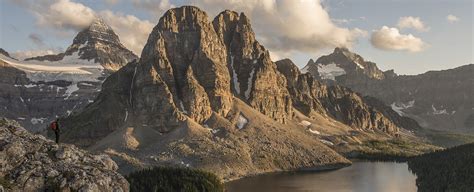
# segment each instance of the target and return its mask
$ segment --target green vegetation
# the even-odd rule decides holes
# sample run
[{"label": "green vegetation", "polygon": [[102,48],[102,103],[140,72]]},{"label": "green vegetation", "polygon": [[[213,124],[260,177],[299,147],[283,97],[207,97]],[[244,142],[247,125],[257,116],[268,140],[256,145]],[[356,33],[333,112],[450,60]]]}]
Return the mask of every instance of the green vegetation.
[{"label": "green vegetation", "polygon": [[173,191],[180,192],[178,191],[192,192],[196,191],[203,192],[220,192],[224,191],[224,186],[218,177],[211,173],[199,170],[184,168],[162,167],[155,167],[155,168],[138,171],[130,174],[126,178],[130,184],[130,192],[138,191],[157,192]]},{"label": "green vegetation", "polygon": [[386,161],[405,162],[411,157],[425,153],[434,151],[440,148],[424,143],[420,142],[411,141],[404,139],[392,139],[390,140],[375,140],[367,141],[358,146],[350,153],[349,158],[360,159],[364,160],[377,161]]},{"label": "green vegetation", "polygon": [[474,141],[474,135],[470,134],[463,134],[450,132],[446,131],[428,130],[424,130],[422,134],[428,139],[432,142],[432,144],[443,147],[452,147],[469,143],[473,143]]},{"label": "green vegetation", "polygon": [[453,191],[463,191],[470,192],[474,191],[474,143],[472,143],[436,152],[425,154],[412,158],[408,161],[409,169],[417,175],[417,181],[418,191],[424,192],[425,191],[429,192],[436,191],[444,191],[448,192]]}]

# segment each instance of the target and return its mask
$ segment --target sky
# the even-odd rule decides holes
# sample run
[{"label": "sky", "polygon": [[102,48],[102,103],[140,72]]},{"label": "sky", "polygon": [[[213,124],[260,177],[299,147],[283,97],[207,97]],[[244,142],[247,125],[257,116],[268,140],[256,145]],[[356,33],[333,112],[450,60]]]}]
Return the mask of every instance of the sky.
[{"label": "sky", "polygon": [[97,17],[104,19],[116,32],[125,46],[139,55],[152,29],[166,10],[184,5],[195,5],[207,12],[210,20],[221,11],[227,9],[243,12],[249,17],[258,41],[270,51],[273,60],[291,58],[300,68],[304,67],[309,59],[314,59],[332,52],[335,47],[347,47],[352,51],[375,63],[383,70],[394,69],[397,74],[419,74],[431,70],[449,69],[474,62],[474,18],[473,14],[474,4],[472,0],[1,0],[0,5],[0,47],[19,58],[62,52],[70,45],[75,35]]}]

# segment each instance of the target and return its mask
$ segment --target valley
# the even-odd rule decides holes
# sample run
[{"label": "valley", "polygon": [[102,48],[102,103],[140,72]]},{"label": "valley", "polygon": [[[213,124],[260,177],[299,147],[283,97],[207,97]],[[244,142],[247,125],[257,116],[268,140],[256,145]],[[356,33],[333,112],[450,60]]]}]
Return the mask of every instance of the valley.
[{"label": "valley", "polygon": [[[77,32],[67,49],[58,53],[20,59],[0,48],[0,191],[275,191],[405,191],[427,191],[441,189],[471,190],[471,179],[460,166],[472,160],[469,149],[474,141],[474,64],[469,64],[446,70],[430,71],[416,75],[398,75],[392,70],[382,71],[376,63],[365,59],[350,48],[337,45],[331,53],[310,61],[301,67],[288,58],[273,59],[273,42],[259,36],[262,30],[251,24],[261,24],[255,15],[224,9],[215,14],[195,6],[186,5],[167,8],[155,23],[139,55],[128,49],[122,42],[130,43],[129,39],[121,39],[115,31],[117,23],[108,23],[97,14]],[[440,185],[432,188],[432,174],[442,175],[448,172],[432,172],[433,167],[442,167],[460,178],[438,180]],[[444,155],[457,159],[453,163],[443,166],[449,161]]]}]

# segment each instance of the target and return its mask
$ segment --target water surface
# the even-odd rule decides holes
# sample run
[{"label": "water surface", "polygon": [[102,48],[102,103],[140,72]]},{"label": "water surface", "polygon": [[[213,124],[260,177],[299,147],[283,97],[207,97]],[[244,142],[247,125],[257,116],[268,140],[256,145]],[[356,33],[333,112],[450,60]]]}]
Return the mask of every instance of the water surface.
[{"label": "water surface", "polygon": [[276,173],[261,175],[242,179],[226,183],[226,189],[230,192],[278,192],[289,191],[300,192],[304,191],[337,192],[416,192],[417,189],[415,181],[417,177],[409,171],[407,163],[379,162],[354,162],[352,166],[333,171],[319,172],[298,172]]}]

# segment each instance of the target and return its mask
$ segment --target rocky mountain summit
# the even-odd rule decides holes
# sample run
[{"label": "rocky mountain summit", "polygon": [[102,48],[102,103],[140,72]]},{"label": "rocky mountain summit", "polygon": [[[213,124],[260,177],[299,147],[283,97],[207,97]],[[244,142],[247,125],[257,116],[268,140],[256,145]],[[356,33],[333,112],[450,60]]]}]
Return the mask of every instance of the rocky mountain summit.
[{"label": "rocky mountain summit", "polygon": [[0,86],[2,90],[0,94],[0,115],[19,121],[21,125],[31,131],[41,131],[48,123],[57,117],[69,115],[92,102],[97,95],[105,78],[126,64],[138,58],[121,44],[118,37],[109,26],[101,20],[97,19],[89,27],[78,33],[73,42],[65,52],[57,55],[49,55],[31,58],[21,61],[9,57],[7,52],[0,54]]},{"label": "rocky mountain summit", "polygon": [[336,80],[338,77],[343,75],[351,77],[356,76],[362,76],[366,77],[370,79],[385,79],[385,74],[373,62],[367,61],[359,55],[351,52],[346,48],[335,48],[333,53],[319,58],[315,61],[310,59],[307,64],[302,70],[303,73],[309,73],[313,75],[313,77],[319,80]]},{"label": "rocky mountain summit", "polygon": [[112,191],[128,191],[129,185],[125,178],[116,172],[117,168],[117,164],[106,155],[93,155],[72,145],[68,145],[64,144],[58,145],[52,141],[47,139],[40,135],[35,135],[30,133],[21,127],[16,122],[2,118],[0,121],[0,189],[8,191]]},{"label": "rocky mountain summit", "polygon": [[[320,78],[326,74],[313,69],[320,69],[320,66],[329,63],[333,63],[344,69],[344,73],[339,73],[332,79],[338,84],[349,88],[366,96],[374,97],[382,101],[386,105],[391,106],[400,116],[413,118],[424,128],[466,133],[474,133],[473,125],[474,113],[474,84],[474,64],[467,65],[452,69],[439,71],[431,71],[417,75],[398,75],[392,70],[382,72],[376,67],[375,63],[367,62],[357,54],[349,52],[347,49],[336,48],[334,53],[320,58],[314,63],[310,62],[305,68],[315,78]],[[348,63],[355,68],[362,66],[364,70],[371,69],[365,72],[352,72],[345,67]],[[347,59],[347,55],[352,56],[353,59]]]},{"label": "rocky mountain summit", "polygon": [[128,63],[138,58],[135,54],[122,45],[119,38],[115,33],[110,26],[105,23],[101,18],[97,18],[85,29],[79,32],[73,40],[73,42],[64,53],[60,53],[56,55],[47,55],[29,58],[25,59],[25,61],[30,61],[34,60],[41,61],[58,61],[70,59],[77,59],[90,61],[100,64],[103,68],[109,72],[113,72],[116,71]]},{"label": "rocky mountain summit", "polygon": [[96,100],[78,113],[72,115],[63,121],[65,140],[93,151],[106,151],[118,164],[122,173],[156,165],[166,165],[199,168],[213,172],[225,180],[229,180],[249,175],[280,170],[311,169],[324,169],[344,166],[350,162],[332,149],[338,146],[352,146],[374,139],[392,139],[401,135],[410,135],[403,125],[383,115],[391,108],[373,107],[366,103],[363,97],[341,86],[329,87],[315,80],[309,75],[301,74],[293,64],[276,64],[270,60],[269,53],[257,40],[246,15],[227,10],[220,13],[211,22],[205,12],[194,6],[185,6],[169,10],[162,16],[150,35],[139,60],[128,64],[106,79]]}]

